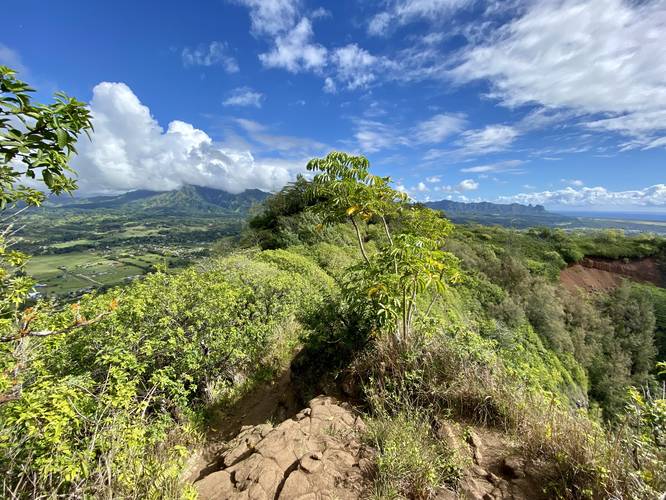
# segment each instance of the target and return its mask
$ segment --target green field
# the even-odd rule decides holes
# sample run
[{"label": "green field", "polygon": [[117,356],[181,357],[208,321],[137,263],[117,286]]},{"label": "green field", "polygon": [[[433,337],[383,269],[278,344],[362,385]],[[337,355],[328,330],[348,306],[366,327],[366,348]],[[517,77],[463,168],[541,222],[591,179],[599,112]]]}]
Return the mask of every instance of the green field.
[{"label": "green field", "polygon": [[102,289],[126,283],[133,278],[153,271],[156,264],[164,264],[171,268],[181,267],[209,254],[211,246],[222,238],[238,235],[242,224],[237,215],[173,215],[153,214],[130,210],[95,210],[81,211],[62,209],[38,209],[21,216],[22,231],[16,248],[32,256],[26,268],[27,273],[35,278],[38,284],[34,290],[44,296],[73,298],[92,289]]},{"label": "green field", "polygon": [[91,287],[95,288],[112,286],[124,283],[134,276],[141,275],[152,270],[155,264],[168,261],[165,257],[151,253],[121,257],[88,251],[51,255],[35,256],[27,263],[26,271],[37,280],[38,284],[35,289],[47,297],[67,294]]}]

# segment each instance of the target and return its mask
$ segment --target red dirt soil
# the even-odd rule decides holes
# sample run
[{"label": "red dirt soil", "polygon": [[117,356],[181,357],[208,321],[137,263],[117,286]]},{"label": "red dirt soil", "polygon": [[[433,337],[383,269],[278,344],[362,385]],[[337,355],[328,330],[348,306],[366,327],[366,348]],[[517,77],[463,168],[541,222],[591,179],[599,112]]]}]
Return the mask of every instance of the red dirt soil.
[{"label": "red dirt soil", "polygon": [[657,260],[651,257],[627,261],[590,257],[584,259],[579,263],[568,267],[561,271],[560,280],[563,286],[571,291],[581,288],[587,291],[608,291],[618,286],[623,279],[630,279],[634,281],[651,283],[664,288],[666,277]]}]

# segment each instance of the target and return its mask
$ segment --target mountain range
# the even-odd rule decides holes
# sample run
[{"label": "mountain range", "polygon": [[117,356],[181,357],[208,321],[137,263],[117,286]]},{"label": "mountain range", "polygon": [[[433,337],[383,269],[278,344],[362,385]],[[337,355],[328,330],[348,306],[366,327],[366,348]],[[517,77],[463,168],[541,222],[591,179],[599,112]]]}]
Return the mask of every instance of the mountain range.
[{"label": "mountain range", "polygon": [[472,214],[495,215],[545,216],[554,215],[546,210],[542,205],[523,205],[515,203],[509,204],[500,204],[488,202],[465,203],[448,200],[441,200],[439,201],[427,202],[424,204],[430,208],[443,211],[448,214]]},{"label": "mountain range", "polygon": [[[249,189],[237,194],[229,193],[218,189],[192,185],[186,185],[175,190],[169,191],[134,190],[122,194],[85,197],[58,196],[49,198],[47,206],[53,208],[62,208],[82,210],[108,209],[115,210],[132,210],[180,214],[191,213],[202,214],[233,213],[244,214],[254,205],[262,202],[271,194],[257,189]],[[554,216],[541,205],[499,204],[489,202],[467,203],[445,200],[424,203],[427,207],[444,211],[448,216],[470,215],[474,214],[492,216]]]},{"label": "mountain range", "polygon": [[131,211],[145,211],[167,215],[175,215],[232,214],[245,215],[251,207],[264,201],[271,194],[257,189],[251,189],[235,194],[212,188],[190,185],[185,185],[176,190],[164,191],[137,190],[117,195],[88,197],[84,198],[64,196],[51,197],[46,205],[51,208],[61,208],[79,210],[94,210],[101,209]]}]

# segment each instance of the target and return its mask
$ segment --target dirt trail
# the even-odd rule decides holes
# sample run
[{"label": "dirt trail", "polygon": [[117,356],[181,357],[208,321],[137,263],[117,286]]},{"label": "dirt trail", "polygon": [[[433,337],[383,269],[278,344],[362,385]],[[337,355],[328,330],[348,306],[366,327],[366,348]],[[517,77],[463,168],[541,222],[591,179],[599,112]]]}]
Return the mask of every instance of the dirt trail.
[{"label": "dirt trail", "polygon": [[214,458],[193,480],[200,499],[204,500],[225,499],[254,499],[259,500],[309,498],[332,499],[336,498],[359,499],[367,489],[368,479],[372,465],[371,452],[362,444],[360,436],[364,428],[363,422],[349,405],[327,396],[318,396],[311,401],[305,409],[276,425],[269,423],[243,427],[238,435],[218,450]]},{"label": "dirt trail", "polygon": [[[219,409],[212,417],[204,446],[192,456],[183,477],[193,484],[202,500],[231,499],[283,500],[288,499],[353,499],[366,498],[371,490],[375,451],[363,444],[362,436],[365,426],[360,413],[351,405],[333,397],[320,395],[304,405],[298,385],[292,379],[291,369],[286,369],[274,382],[257,386],[229,408]],[[434,498],[445,499],[502,500],[506,499],[525,500],[546,498],[541,492],[543,471],[521,459],[519,447],[509,436],[497,430],[461,422],[442,420],[432,429],[448,446],[456,448],[467,463],[465,474],[456,491],[441,487]]]},{"label": "dirt trail", "polygon": [[244,426],[256,426],[269,422],[280,422],[288,419],[297,413],[300,408],[300,402],[292,383],[291,376],[291,370],[287,368],[273,383],[265,383],[255,388],[242,397],[238,402],[231,407],[224,409],[217,409],[211,418],[204,447],[193,455],[184,475],[191,482],[201,479],[209,473],[219,468],[219,463],[222,451],[226,448],[228,442],[239,434]]},{"label": "dirt trail", "polygon": [[[338,498],[353,499],[366,498],[371,488],[375,451],[363,445],[361,435],[366,427],[360,415],[351,405],[328,396],[318,396],[297,413],[299,399],[293,388],[290,371],[285,371],[275,383],[258,387],[243,398],[232,408],[218,414],[209,433],[206,447],[192,458],[187,476],[195,486],[201,499],[331,499]],[[450,447],[455,447],[463,457],[467,457],[468,467],[456,491],[444,488],[436,492],[435,498],[444,499],[502,500],[507,499],[526,500],[547,498],[541,493],[540,469],[526,462],[520,455],[519,446],[505,434],[497,430],[446,420],[437,425],[436,434]]]},{"label": "dirt trail", "polygon": [[534,500],[546,499],[547,497],[541,490],[543,485],[539,478],[543,476],[543,471],[537,466],[526,461],[521,455],[518,446],[504,434],[496,430],[476,426],[473,430],[469,431],[467,441],[471,449],[473,464],[462,484],[462,489],[468,498],[493,499]]},{"label": "dirt trail", "polygon": [[543,467],[536,466],[522,457],[518,443],[506,434],[496,429],[446,420],[438,423],[437,434],[450,448],[456,449],[468,464],[456,491],[443,488],[435,494],[435,498],[445,500],[461,499],[480,500],[544,500],[548,497],[542,492],[543,482]]}]

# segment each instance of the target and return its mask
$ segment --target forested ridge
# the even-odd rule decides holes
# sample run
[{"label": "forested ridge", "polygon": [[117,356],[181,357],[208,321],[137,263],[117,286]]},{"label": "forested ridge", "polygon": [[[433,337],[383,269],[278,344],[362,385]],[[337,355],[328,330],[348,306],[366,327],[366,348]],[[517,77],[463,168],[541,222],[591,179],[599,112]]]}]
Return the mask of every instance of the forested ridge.
[{"label": "forested ridge", "polygon": [[[290,366],[304,406],[308,398],[344,384],[350,400],[369,423],[362,442],[374,451],[367,495],[376,498],[427,498],[459,487],[471,465],[463,453],[450,447],[437,431],[443,421],[493,429],[516,440],[522,457],[537,465],[540,492],[546,498],[654,498],[666,489],[666,402],[663,391],[666,350],[666,292],[651,284],[628,281],[608,292],[568,291],[559,284],[560,270],[589,256],[631,260],[651,256],[665,269],[666,240],[649,234],[628,237],[619,231],[571,232],[538,227],[523,231],[475,225],[455,226],[438,212],[413,202],[392,187],[391,179],[374,175],[366,158],[335,152],[307,163],[313,180],[301,178],[267,199],[239,237],[216,247],[217,254],[181,271],[161,267],[141,280],[70,303],[45,300],[29,306],[24,298],[32,283],[22,270],[28,257],[11,249],[11,231],[2,234],[2,312],[0,356],[0,471],[3,497],[194,498],[198,490],[182,476],[188,457],[205,439],[214,411],[232,407],[239,399]],[[5,110],[32,116],[23,129],[3,120],[1,148],[6,161],[31,150],[51,149],[61,154],[25,159],[42,174],[45,190],[57,193],[75,190],[64,169],[76,138],[90,125],[83,105],[64,99],[52,108],[30,109],[27,89],[3,68],[2,92],[23,96],[1,102]],[[20,177],[5,169],[2,179],[3,203],[42,203],[43,193],[16,186]]]}]

